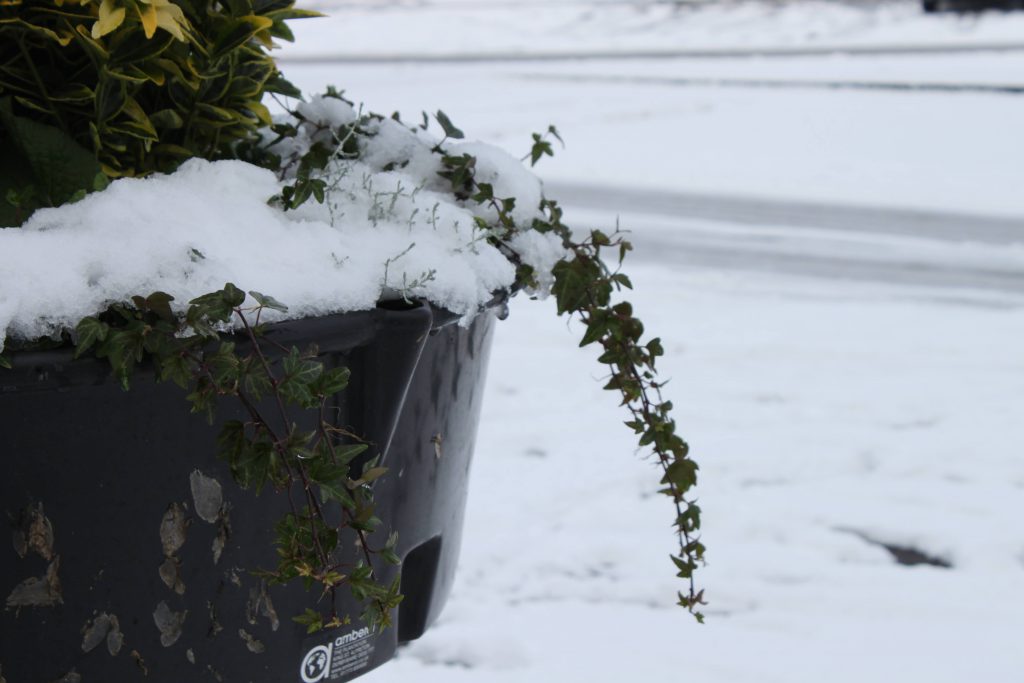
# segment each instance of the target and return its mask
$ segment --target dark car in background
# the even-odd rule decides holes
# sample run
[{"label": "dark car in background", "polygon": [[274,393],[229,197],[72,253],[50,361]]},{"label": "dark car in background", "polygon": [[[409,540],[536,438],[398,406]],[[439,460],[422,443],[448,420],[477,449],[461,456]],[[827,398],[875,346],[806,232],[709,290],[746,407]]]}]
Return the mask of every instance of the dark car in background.
[{"label": "dark car in background", "polygon": [[954,11],[959,12],[973,12],[994,9],[1010,10],[1015,9],[1024,9],[1024,0],[923,0],[922,5],[926,12]]}]

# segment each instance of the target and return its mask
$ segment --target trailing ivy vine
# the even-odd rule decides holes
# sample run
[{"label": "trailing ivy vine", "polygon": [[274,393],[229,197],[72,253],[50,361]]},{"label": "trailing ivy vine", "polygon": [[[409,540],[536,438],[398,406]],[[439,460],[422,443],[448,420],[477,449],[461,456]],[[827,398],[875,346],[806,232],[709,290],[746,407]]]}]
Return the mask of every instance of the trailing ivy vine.
[{"label": "trailing ivy vine", "polygon": [[575,258],[556,264],[554,290],[559,315],[576,315],[586,328],[579,346],[599,344],[604,351],[598,360],[609,368],[610,376],[603,389],[618,392],[632,418],[624,423],[639,437],[638,445],[649,450],[657,460],[662,473],[660,492],[672,499],[675,515],[673,525],[678,542],[678,551],[670,555],[678,576],[686,582],[687,590],[678,592],[678,604],[692,612],[698,621],[703,622],[703,590],[697,590],[694,573],[704,560],[705,548],[699,538],[701,510],[694,500],[687,497],[697,482],[697,463],[691,458],[688,445],[677,433],[671,402],[663,398],[655,361],[665,353],[659,338],[644,339],[644,327],[628,301],[613,303],[613,292],[633,288],[629,278],[620,271],[612,271],[601,256],[601,250],[607,248],[619,250],[619,264],[632,245],[618,234],[608,235],[595,229],[582,241],[574,241],[571,233],[561,222],[561,211],[554,202],[547,202],[548,221],[537,229],[551,229],[562,237]]},{"label": "trailing ivy vine", "polygon": [[[654,456],[662,471],[660,492],[672,500],[674,515],[673,526],[677,541],[676,549],[670,556],[678,577],[685,582],[685,591],[678,591],[678,603],[703,622],[704,591],[698,588],[694,574],[704,561],[705,547],[700,539],[701,509],[690,495],[697,482],[698,467],[672,416],[672,402],[663,398],[656,362],[665,353],[659,338],[644,339],[644,327],[628,301],[616,301],[615,294],[633,288],[629,277],[621,271],[622,262],[633,247],[618,231],[610,235],[595,229],[580,241],[562,221],[563,212],[555,200],[543,199],[539,209],[542,214],[528,229],[557,235],[570,255],[556,264],[553,271],[557,314],[578,317],[585,330],[579,346],[597,344],[603,349],[598,361],[610,371],[604,388],[618,393],[630,419],[624,422],[638,437],[638,445]],[[450,183],[452,193],[460,200],[488,206],[495,212],[495,224],[478,217],[476,222],[488,240],[517,266],[516,288],[537,287],[537,273],[520,259],[509,242],[524,226],[517,226],[513,214],[517,198],[496,196],[493,185],[475,180],[476,159],[470,154],[453,155],[445,151],[444,142],[465,137],[442,111],[435,116],[445,138],[433,148],[443,165],[439,175]],[[366,124],[378,115],[363,116],[315,144],[297,161],[292,181],[274,201],[287,210],[295,208],[311,198],[322,203],[329,190],[331,162],[358,157],[357,136],[367,134]],[[527,156],[534,166],[543,156],[553,156],[552,138],[562,142],[557,129],[551,125],[545,133],[534,133],[532,147]],[[279,123],[274,129],[279,140],[299,134],[297,126]],[[614,269],[604,260],[603,249],[616,252]],[[333,89],[327,95],[344,99]],[[299,113],[293,112],[296,121],[304,121]],[[420,128],[428,128],[427,114]]]},{"label": "trailing ivy vine", "polygon": [[[615,301],[614,294],[633,287],[629,278],[620,269],[626,254],[634,248],[618,231],[610,235],[595,229],[580,241],[562,221],[563,212],[555,200],[544,199],[539,207],[545,217],[534,220],[532,230],[556,233],[572,256],[555,264],[553,290],[559,315],[577,316],[585,328],[580,347],[597,344],[604,350],[598,360],[610,370],[604,389],[618,393],[631,418],[624,423],[638,436],[638,446],[648,450],[660,464],[662,493],[672,499],[675,515],[673,525],[679,548],[669,556],[687,589],[678,592],[678,604],[692,613],[699,622],[703,622],[704,591],[696,586],[695,571],[704,563],[705,547],[700,539],[701,509],[688,495],[696,485],[698,465],[690,456],[688,445],[677,432],[671,402],[663,398],[655,361],[665,353],[659,338],[644,339],[644,327],[628,301]],[[451,180],[455,195],[493,207],[505,232],[494,232],[490,238],[518,267],[518,281],[521,285],[536,286],[536,275],[530,266],[520,263],[508,242],[516,230],[512,215],[515,198],[496,198],[492,187],[474,179],[475,158],[468,155],[457,156],[445,155],[442,160],[446,170],[440,175]],[[543,157],[554,154],[548,136],[561,140],[557,130],[551,126],[546,134],[534,134],[530,159],[533,166]],[[617,253],[615,270],[609,266],[601,253],[607,248]]]}]

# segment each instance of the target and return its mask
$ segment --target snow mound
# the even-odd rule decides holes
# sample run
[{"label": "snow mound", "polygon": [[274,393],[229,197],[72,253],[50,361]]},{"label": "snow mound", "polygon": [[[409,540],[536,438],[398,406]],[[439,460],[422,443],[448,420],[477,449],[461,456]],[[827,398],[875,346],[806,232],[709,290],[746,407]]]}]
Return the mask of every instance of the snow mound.
[{"label": "snow mound", "polygon": [[[289,319],[368,309],[384,299],[420,297],[469,319],[499,290],[508,289],[515,281],[515,266],[486,240],[489,234],[474,218],[487,215],[487,208],[456,200],[437,173],[439,155],[431,152],[434,142],[391,120],[376,121],[378,135],[367,137],[360,159],[338,159],[330,169],[326,202],[310,201],[293,211],[285,211],[267,202],[285,186],[272,172],[241,161],[188,160],[175,174],[120,180],[74,204],[38,211],[19,229],[0,229],[0,328],[10,338],[26,340],[55,335],[115,302],[161,290],[173,295],[178,312],[185,309],[189,300],[232,282],[242,289],[263,291],[289,306]],[[540,182],[508,155],[480,143],[473,143],[490,180],[523,198],[515,216],[522,233],[511,241],[524,249],[521,258],[543,272],[565,254],[556,238],[547,234],[524,237],[540,202]],[[302,108],[306,129],[278,151],[301,153],[324,128],[319,124],[346,125],[358,117],[347,102],[319,97]]]}]

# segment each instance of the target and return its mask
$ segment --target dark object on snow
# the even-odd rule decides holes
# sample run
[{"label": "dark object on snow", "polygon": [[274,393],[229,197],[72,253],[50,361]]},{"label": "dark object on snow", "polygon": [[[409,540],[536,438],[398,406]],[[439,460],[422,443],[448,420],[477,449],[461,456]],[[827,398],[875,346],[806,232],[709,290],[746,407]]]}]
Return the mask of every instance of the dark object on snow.
[{"label": "dark object on snow", "polygon": [[[318,590],[305,591],[300,584],[269,585],[252,571],[276,566],[273,526],[288,508],[287,496],[240,490],[216,453],[217,428],[191,413],[181,390],[170,383],[157,384],[140,369],[126,393],[110,377],[106,365],[93,359],[72,360],[71,350],[13,353],[14,370],[0,370],[0,502],[0,518],[10,520],[0,546],[0,597],[8,600],[0,615],[0,665],[7,681],[53,681],[73,670],[84,681],[179,683],[186,681],[333,683],[353,679],[392,658],[399,642],[418,638],[437,617],[450,589],[459,548],[470,461],[480,407],[494,315],[484,312],[466,329],[451,314],[423,305],[405,310],[374,310],[272,325],[266,337],[285,346],[317,343],[325,363],[351,367],[352,383],[334,400],[339,423],[372,441],[390,472],[375,483],[376,515],[399,534],[397,553],[404,563],[401,588],[405,596],[391,629],[376,634],[359,622],[360,609],[345,588],[338,591],[338,612],[351,615],[352,624],[310,636],[293,618],[309,607],[324,607]],[[361,555],[350,539],[340,550],[343,565],[351,566]],[[236,405],[218,405],[217,420],[244,419]],[[379,562],[380,580],[388,584],[399,569]],[[436,435],[443,434],[443,457],[437,457]]]},{"label": "dark object on snow", "polygon": [[882,548],[888,552],[898,565],[911,566],[925,565],[952,570],[953,565],[950,561],[937,555],[931,554],[912,546],[886,542],[855,528],[843,527],[837,527],[836,531],[852,534],[866,543]]},{"label": "dark object on snow", "polygon": [[966,12],[976,12],[993,9],[1007,10],[1024,9],[1024,0],[923,0],[922,5],[925,12],[939,12],[943,11]]},{"label": "dark object on snow", "polygon": [[954,566],[947,560],[937,556],[930,555],[916,548],[890,544],[880,543],[878,544],[890,553],[895,561],[900,565],[909,566],[925,565],[949,569]]}]

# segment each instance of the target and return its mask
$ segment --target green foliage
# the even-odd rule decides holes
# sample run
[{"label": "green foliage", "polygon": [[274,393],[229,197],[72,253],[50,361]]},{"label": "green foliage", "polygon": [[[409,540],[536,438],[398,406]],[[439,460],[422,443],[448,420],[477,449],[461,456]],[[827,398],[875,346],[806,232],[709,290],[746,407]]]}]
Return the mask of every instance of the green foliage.
[{"label": "green foliage", "polygon": [[234,157],[238,143],[253,139],[259,127],[271,124],[269,112],[261,101],[265,93],[299,94],[282,76],[267,51],[275,38],[290,40],[293,36],[284,21],[317,14],[293,8],[294,0],[232,0],[224,3],[205,0],[11,0],[0,3],[0,148],[5,152],[0,163],[0,225],[18,225],[35,207],[60,205],[80,191],[94,190],[93,179],[100,170],[109,178],[171,171],[189,157],[216,158]]},{"label": "green foliage", "polygon": [[543,134],[537,133],[532,133],[533,144],[531,148],[531,152],[522,159],[530,158],[531,166],[535,166],[539,160],[545,156],[554,156],[554,151],[548,136],[555,138],[564,146],[564,142],[561,137],[557,129],[553,125],[548,127],[547,131]]},{"label": "green foliage", "polygon": [[699,607],[704,604],[703,591],[696,588],[693,572],[704,562],[705,546],[699,541],[700,507],[686,495],[696,486],[698,466],[690,456],[688,445],[677,433],[671,402],[663,399],[655,361],[665,353],[659,338],[644,340],[644,327],[627,301],[614,302],[614,295],[624,289],[632,289],[632,283],[624,274],[609,267],[602,257],[602,249],[617,250],[619,266],[632,246],[618,234],[609,236],[595,229],[583,240],[577,242],[568,228],[561,223],[561,213],[553,202],[545,202],[546,218],[537,228],[559,234],[574,258],[559,262],[554,269],[555,283],[553,290],[559,314],[575,315],[585,327],[580,346],[598,344],[603,349],[598,361],[608,367],[610,373],[604,389],[620,394],[622,405],[631,416],[625,423],[638,437],[637,444],[656,457],[662,472],[660,492],[671,499],[675,510],[674,525],[679,551],[670,556],[679,577],[687,583],[687,591],[678,593],[678,604],[692,612],[698,621],[704,621]]},{"label": "green foliage", "polygon": [[458,139],[464,139],[465,136],[462,130],[458,128],[453,124],[448,116],[443,111],[438,110],[435,117],[445,134],[445,138]]},{"label": "green foliage", "polygon": [[[633,246],[617,232],[611,236],[595,229],[580,241],[562,221],[562,211],[555,201],[543,199],[540,208],[545,218],[534,221],[533,230],[558,235],[571,256],[558,262],[553,269],[554,289],[558,315],[568,314],[580,320],[585,329],[580,345],[599,344],[603,351],[598,360],[610,370],[604,389],[618,393],[630,419],[624,423],[638,436],[638,445],[654,455],[662,472],[659,492],[671,498],[675,513],[674,526],[679,551],[670,555],[678,576],[686,582],[687,590],[678,594],[678,604],[689,610],[700,623],[703,619],[704,590],[697,590],[693,572],[704,562],[705,546],[699,541],[700,509],[687,495],[697,485],[697,466],[685,441],[677,434],[671,402],[663,399],[655,361],[665,353],[658,337],[644,341],[644,327],[627,301],[615,302],[616,294],[632,288],[630,279],[618,269]],[[511,260],[516,261],[512,248],[504,242],[515,232],[511,214],[515,198],[498,199],[489,185],[477,182],[474,177],[475,159],[468,155],[456,157],[446,155],[441,159],[445,169],[440,175],[451,181],[454,194],[495,208],[501,230],[491,231],[490,238]],[[562,140],[553,125],[545,134],[534,134],[530,158],[532,163],[553,152],[548,136]],[[535,285],[533,270],[519,263],[518,287]],[[609,266],[601,252],[607,248],[616,252],[615,269]]]},{"label": "green foliage", "polygon": [[[631,303],[616,300],[621,291],[632,289],[632,282],[619,268],[632,246],[619,232],[609,235],[595,229],[580,241],[562,221],[562,211],[556,202],[544,199],[539,208],[544,218],[536,220],[530,229],[559,236],[571,256],[554,265],[554,293],[558,314],[575,316],[585,327],[580,346],[598,344],[602,350],[598,360],[610,371],[604,388],[618,393],[629,418],[625,423],[637,436],[637,444],[655,457],[661,469],[660,492],[671,499],[674,509],[674,528],[678,550],[670,555],[678,577],[686,582],[687,590],[678,594],[679,603],[702,622],[703,591],[697,589],[693,574],[703,562],[705,549],[699,538],[701,508],[687,496],[697,483],[697,467],[684,440],[677,434],[671,402],[663,399],[655,361],[665,353],[659,338],[645,339],[643,323],[634,315]],[[495,225],[478,218],[478,224],[486,238],[517,266],[516,288],[537,286],[536,275],[530,266],[521,263],[509,242],[522,228],[514,222],[515,197],[498,197],[492,185],[476,181],[476,160],[471,154],[452,155],[444,149],[445,140],[463,138],[463,134],[441,110],[435,116],[445,138],[433,148],[441,167],[439,175],[450,183],[450,190],[458,200],[485,205],[495,210]],[[326,142],[317,142],[298,162],[293,182],[275,201],[287,208],[294,208],[313,197],[322,203],[330,180],[331,160],[358,157],[359,145],[353,142],[367,133],[365,123],[375,115],[368,115],[332,134]],[[553,125],[544,134],[534,134],[532,148],[526,156],[533,164],[554,152],[551,140],[563,141]],[[295,126],[278,127],[278,139],[299,134]],[[608,266],[603,251],[613,250],[615,268]],[[429,128],[430,118],[424,113],[421,129]],[[297,121],[304,120],[298,112],[292,112]]]},{"label": "green foliage", "polygon": [[[237,483],[258,493],[268,487],[287,495],[291,510],[274,528],[279,559],[278,566],[261,574],[272,582],[301,581],[307,588],[331,595],[329,615],[310,610],[295,619],[312,630],[340,625],[350,618],[334,613],[333,593],[344,586],[364,605],[363,622],[380,628],[390,624],[391,614],[400,601],[399,583],[378,584],[373,559],[396,565],[401,562],[394,551],[397,538],[393,533],[380,548],[373,548],[370,540],[382,523],[375,515],[372,484],[388,471],[373,460],[362,464],[357,458],[367,450],[366,443],[352,443],[353,435],[328,421],[328,400],[347,388],[351,371],[343,367],[325,368],[316,349],[278,348],[263,339],[260,315],[264,309],[286,310],[285,306],[268,295],[250,292],[255,304],[247,304],[247,294],[229,282],[223,289],[193,299],[183,317],[174,314],[170,305],[174,298],[162,291],[113,306],[99,316],[84,318],[76,327],[76,356],[89,352],[108,361],[114,374],[127,390],[134,367],[144,359],[151,362],[159,380],[174,382],[186,390],[193,411],[212,419],[221,400],[237,400],[249,418],[224,422],[217,439],[219,457],[227,462]],[[334,554],[344,533],[357,539],[363,558],[353,566],[340,565]],[[225,340],[216,330],[232,320],[244,330],[241,342]],[[328,524],[327,506],[338,506],[342,521],[339,525]],[[300,422],[317,424],[306,432],[297,426]]]},{"label": "green foliage", "polygon": [[0,198],[0,226],[18,225],[38,206],[57,206],[76,199],[87,191],[105,188],[106,180],[95,157],[61,129],[13,113],[13,99],[4,96],[0,101],[0,129],[8,132],[9,140],[0,159],[0,189],[4,190],[4,196]]}]

